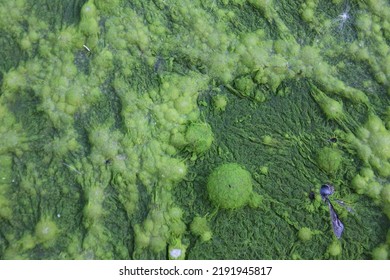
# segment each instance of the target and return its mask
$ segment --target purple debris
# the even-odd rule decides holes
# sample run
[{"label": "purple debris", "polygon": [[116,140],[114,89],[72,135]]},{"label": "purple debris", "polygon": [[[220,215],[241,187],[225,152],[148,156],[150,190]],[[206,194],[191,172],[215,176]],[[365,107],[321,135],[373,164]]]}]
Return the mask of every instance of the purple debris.
[{"label": "purple debris", "polygon": [[320,194],[323,200],[327,200],[326,199],[328,196],[333,194],[334,192],[334,187],[332,185],[328,184],[323,184],[325,185],[322,185],[320,190]]},{"label": "purple debris", "polygon": [[331,220],[334,233],[337,238],[340,238],[342,234],[344,229],[344,225],[343,224],[338,217],[338,216],[328,198],[327,201],[329,207]]},{"label": "purple debris", "polygon": [[[334,193],[334,188],[332,185],[328,184],[323,184],[325,185],[322,185],[320,190],[320,194],[323,200],[326,201],[329,207],[330,215],[332,223],[333,231],[335,235],[337,238],[341,238],[342,232],[343,234],[344,226],[342,222],[341,222],[328,197]],[[336,201],[339,203],[344,203],[341,201]]]}]

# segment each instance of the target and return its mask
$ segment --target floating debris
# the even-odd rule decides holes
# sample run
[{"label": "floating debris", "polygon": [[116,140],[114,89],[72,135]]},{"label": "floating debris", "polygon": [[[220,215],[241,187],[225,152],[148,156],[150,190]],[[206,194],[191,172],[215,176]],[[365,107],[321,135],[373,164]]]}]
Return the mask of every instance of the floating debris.
[{"label": "floating debris", "polygon": [[326,201],[327,198],[328,200],[328,196],[333,194],[334,192],[334,187],[332,185],[328,184],[323,184],[325,185],[322,185],[320,190],[320,194],[323,200]]},{"label": "floating debris", "polygon": [[335,235],[338,239],[341,238],[342,232],[343,234],[344,227],[343,223],[340,220],[331,203],[329,199],[327,197],[327,202],[329,207],[332,224],[333,230]]},{"label": "floating debris", "polygon": [[62,164],[69,168],[71,170],[75,172],[80,175],[83,174],[74,167],[64,162],[62,162]]},{"label": "floating debris", "polygon": [[[333,231],[335,235],[338,239],[341,238],[344,228],[344,226],[340,219],[339,219],[337,214],[332,205],[328,197],[334,193],[334,187],[329,184],[325,184],[321,186],[320,193],[323,200],[326,201],[329,207],[330,215],[332,223]],[[340,201],[340,202],[344,204],[344,202]]]}]

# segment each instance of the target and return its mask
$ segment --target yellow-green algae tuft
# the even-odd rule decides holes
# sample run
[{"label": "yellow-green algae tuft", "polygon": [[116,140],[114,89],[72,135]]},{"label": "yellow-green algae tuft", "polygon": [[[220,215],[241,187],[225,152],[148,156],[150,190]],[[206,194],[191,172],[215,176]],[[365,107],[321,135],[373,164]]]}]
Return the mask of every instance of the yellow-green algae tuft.
[{"label": "yellow-green algae tuft", "polygon": [[[264,1],[226,0],[207,3],[200,1],[102,1],[17,1],[0,2],[0,49],[4,60],[0,61],[0,223],[0,257],[7,259],[130,259],[238,259],[321,259],[328,258],[351,259],[386,258],[385,236],[389,228],[388,178],[390,173],[388,145],[390,76],[389,65],[389,5],[383,1],[356,1],[346,9],[344,1]],[[208,221],[206,230],[191,233],[191,222],[216,209],[207,196],[207,177],[224,162],[236,162],[251,174],[251,196],[230,211],[218,210]],[[357,216],[335,205],[346,228],[340,244],[333,239],[327,208],[318,195],[319,186],[330,179],[335,186],[335,198],[352,203]],[[309,238],[308,232],[295,235],[300,229],[314,229],[323,232],[322,238]],[[303,239],[310,240],[315,249],[309,251]],[[220,240],[226,240],[226,246],[220,246]],[[274,232],[272,241],[266,236]]]}]

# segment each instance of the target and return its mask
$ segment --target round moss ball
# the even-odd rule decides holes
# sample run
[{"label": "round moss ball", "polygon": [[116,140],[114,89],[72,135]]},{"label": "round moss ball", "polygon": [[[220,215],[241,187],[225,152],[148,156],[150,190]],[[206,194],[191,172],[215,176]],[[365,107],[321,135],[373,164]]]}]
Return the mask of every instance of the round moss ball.
[{"label": "round moss ball", "polygon": [[301,238],[299,239],[305,242],[308,241],[310,241],[312,237],[312,232],[309,228],[305,227],[304,227],[300,229],[298,233],[298,237]]},{"label": "round moss ball", "polygon": [[210,175],[207,182],[207,189],[211,202],[218,206],[225,209],[236,209],[245,206],[250,200],[252,192],[252,179],[251,174],[240,165],[233,163],[227,163],[229,164],[224,164],[216,168]]}]

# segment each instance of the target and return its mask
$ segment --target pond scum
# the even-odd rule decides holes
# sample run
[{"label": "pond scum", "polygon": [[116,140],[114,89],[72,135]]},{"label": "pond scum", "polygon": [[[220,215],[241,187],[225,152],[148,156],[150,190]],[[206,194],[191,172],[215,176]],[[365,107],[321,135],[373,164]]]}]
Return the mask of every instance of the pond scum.
[{"label": "pond scum", "polygon": [[[390,3],[385,0],[283,0],[218,0],[214,1],[182,0],[131,1],[127,0],[12,1],[0,0],[0,246],[0,259],[389,259],[390,240]],[[321,199],[319,189],[323,183],[331,183],[336,189],[331,199],[340,199],[354,210],[349,211],[334,202],[334,207],[345,228],[340,240],[334,236],[327,206]],[[215,170],[212,181],[207,178]]]}]

